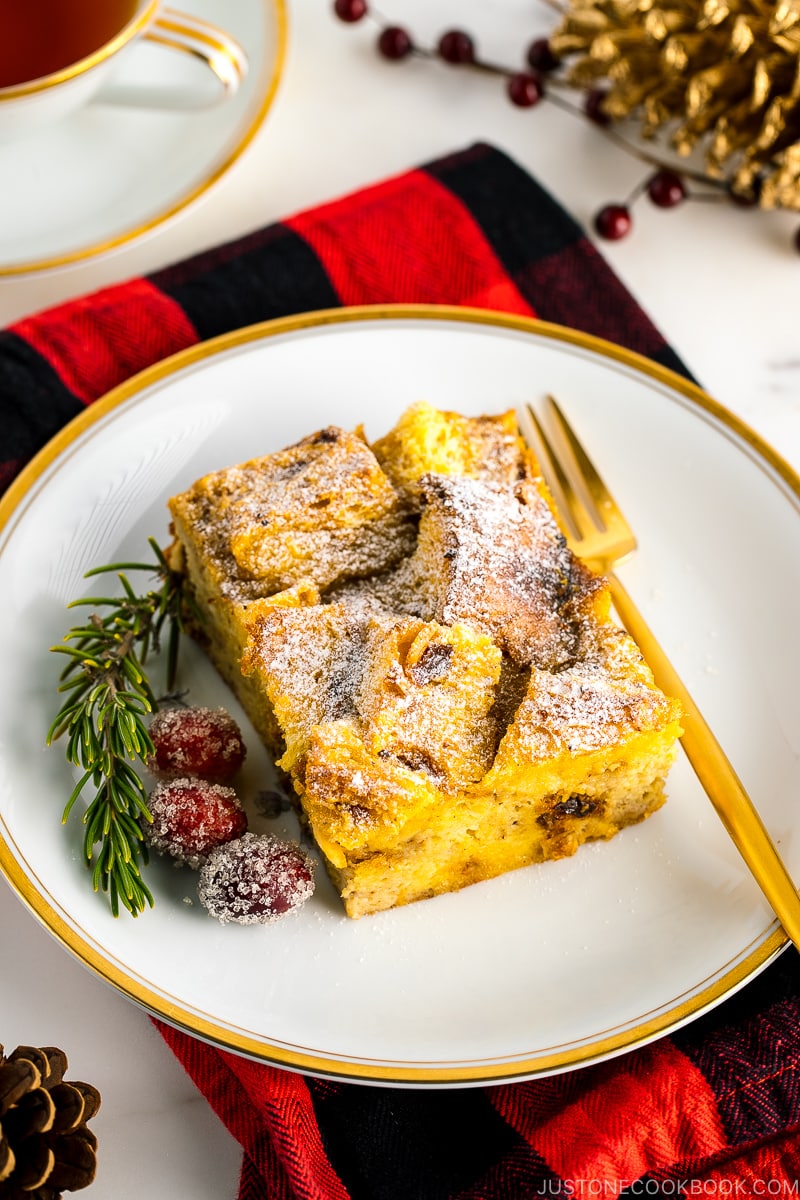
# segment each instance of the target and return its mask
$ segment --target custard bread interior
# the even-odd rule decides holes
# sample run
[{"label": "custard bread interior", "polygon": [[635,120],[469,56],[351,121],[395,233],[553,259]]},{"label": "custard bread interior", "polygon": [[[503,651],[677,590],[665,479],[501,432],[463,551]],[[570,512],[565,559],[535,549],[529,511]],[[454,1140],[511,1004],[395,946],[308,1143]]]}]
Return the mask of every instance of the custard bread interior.
[{"label": "custard bread interior", "polygon": [[279,452],[207,475],[170,502],[174,533],[170,561],[185,574],[199,613],[191,628],[234,691],[292,787],[300,813],[352,918],[451,891],[539,861],[571,855],[589,839],[606,839],[659,808],[680,732],[678,704],[660,693],[634,642],[613,620],[607,587],[570,552],[513,413],[471,417],[414,404],[387,435],[369,446],[364,433],[328,427]]}]

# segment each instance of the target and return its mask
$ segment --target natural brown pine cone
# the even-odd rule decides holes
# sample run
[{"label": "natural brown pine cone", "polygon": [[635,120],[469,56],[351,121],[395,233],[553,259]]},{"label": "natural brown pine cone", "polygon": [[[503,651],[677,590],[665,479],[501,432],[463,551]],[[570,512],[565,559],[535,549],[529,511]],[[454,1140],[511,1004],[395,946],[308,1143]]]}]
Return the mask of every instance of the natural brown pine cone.
[{"label": "natural brown pine cone", "polygon": [[89,1185],[95,1177],[97,1140],[86,1124],[100,1107],[100,1094],[95,1088],[82,1082],[64,1080],[67,1063],[66,1055],[59,1048],[20,1046],[6,1058],[0,1045],[0,1200],[60,1200],[63,1191],[76,1191]]}]

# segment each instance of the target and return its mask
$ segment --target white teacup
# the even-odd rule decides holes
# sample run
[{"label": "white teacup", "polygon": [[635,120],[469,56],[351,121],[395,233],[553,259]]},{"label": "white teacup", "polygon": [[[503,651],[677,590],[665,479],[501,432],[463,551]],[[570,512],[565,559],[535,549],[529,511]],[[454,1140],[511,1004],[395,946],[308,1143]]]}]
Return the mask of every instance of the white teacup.
[{"label": "white teacup", "polygon": [[[58,70],[34,79],[0,88],[0,140],[22,137],[33,130],[61,119],[92,100],[151,108],[201,108],[225,99],[237,91],[247,72],[247,58],[244,50],[231,35],[209,22],[166,7],[161,0],[136,0],[134,15],[113,37],[84,57]],[[152,82],[130,85],[115,83],[113,77],[124,56],[135,53],[135,44],[142,40],[188,55],[205,64],[217,86],[212,90],[202,85],[208,80],[199,81],[199,87],[169,85],[169,65],[165,64],[163,85]],[[13,0],[24,5],[27,0]]]}]

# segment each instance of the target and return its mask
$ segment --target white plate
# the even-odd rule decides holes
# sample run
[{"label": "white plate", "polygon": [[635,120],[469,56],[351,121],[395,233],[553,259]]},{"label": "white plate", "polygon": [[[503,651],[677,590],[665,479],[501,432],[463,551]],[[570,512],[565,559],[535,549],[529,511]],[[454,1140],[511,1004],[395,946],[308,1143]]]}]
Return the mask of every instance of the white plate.
[{"label": "white plate", "polygon": [[[235,162],[263,122],[276,91],[285,56],[286,20],[284,0],[181,0],[174,7],[222,26],[235,36],[248,54],[249,71],[236,94],[216,107],[190,112],[135,109],[93,103],[57,124],[19,141],[0,145],[0,277],[40,270],[93,257],[159,226],[197,199]],[[164,81],[165,70],[178,86],[183,77],[192,86],[203,69],[186,57],[143,42],[136,46],[124,64],[123,82]]]},{"label": "white plate", "polygon": [[[559,396],[637,530],[642,548],[620,571],[731,755],[794,875],[799,879],[800,659],[795,598],[800,592],[800,481],[776,455],[695,387],[629,353],[557,327],[483,312],[411,308],[308,314],[227,335],[150,369],[85,412],[34,461],[0,506],[0,603],[6,648],[0,710],[0,862],[17,891],[60,941],[110,983],[157,1014],[215,1043],[286,1066],[354,1079],[417,1084],[453,1084],[546,1074],[616,1054],[683,1024],[742,984],[779,952],[784,937],[684,760],[670,776],[668,805],[644,824],[566,860],[520,871],[467,890],[355,922],[346,919],[325,879],[302,912],[273,927],[221,927],[193,903],[194,874],[157,861],[148,871],[157,906],[137,920],[111,917],[79,860],[80,823],[60,827],[60,812],[72,782],[60,749],[44,749],[62,657],[47,652],[73,622],[63,605],[93,588],[81,576],[92,565],[143,555],[148,535],[167,538],[166,498],[206,471],[275,449],[331,421],[380,436],[415,399],[471,413],[509,408],[549,390]],[[193,646],[186,675],[195,702],[237,706]],[[251,799],[268,767],[251,734],[244,793]]]}]

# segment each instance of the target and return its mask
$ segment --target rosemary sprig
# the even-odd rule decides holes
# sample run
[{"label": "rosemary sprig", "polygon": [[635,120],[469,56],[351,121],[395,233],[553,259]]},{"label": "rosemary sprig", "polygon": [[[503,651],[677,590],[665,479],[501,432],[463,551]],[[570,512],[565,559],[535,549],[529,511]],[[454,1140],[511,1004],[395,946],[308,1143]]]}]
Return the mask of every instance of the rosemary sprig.
[{"label": "rosemary sprig", "polygon": [[[131,763],[146,761],[154,748],[143,717],[158,706],[144,667],[149,654],[159,654],[166,626],[167,690],[171,690],[175,679],[183,613],[187,602],[182,575],[171,568],[155,539],[149,539],[155,562],[125,562],[94,568],[87,577],[116,571],[122,590],[121,595],[88,597],[74,601],[69,607],[90,606],[93,610],[83,624],[74,626],[52,650],[70,658],[61,674],[59,692],[66,696],[48,733],[47,745],[66,734],[66,760],[83,771],[66,804],[62,819],[65,824],[79,796],[90,783],[95,793],[84,814],[84,852],[95,890],[107,891],[113,916],[119,915],[120,903],[135,917],[154,901],[139,868],[149,860],[140,821],[150,821],[145,786]],[[140,595],[134,590],[124,571],[143,570],[157,577],[158,586]]]}]

